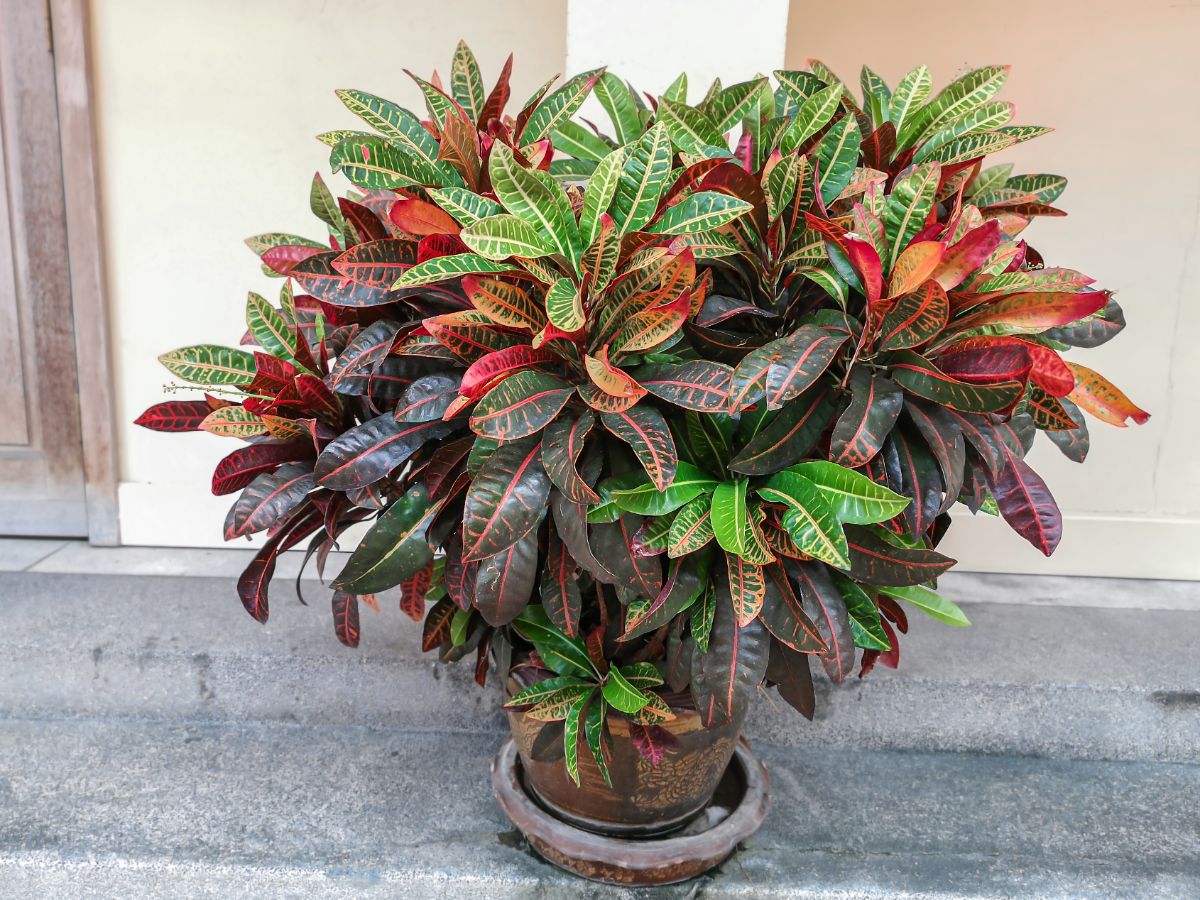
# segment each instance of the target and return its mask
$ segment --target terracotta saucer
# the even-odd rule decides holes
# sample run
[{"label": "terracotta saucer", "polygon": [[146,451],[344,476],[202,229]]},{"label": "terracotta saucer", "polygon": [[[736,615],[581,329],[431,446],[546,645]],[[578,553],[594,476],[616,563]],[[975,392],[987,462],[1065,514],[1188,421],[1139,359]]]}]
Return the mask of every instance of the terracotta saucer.
[{"label": "terracotta saucer", "polygon": [[538,854],[559,867],[592,880],[618,884],[649,885],[676,883],[702,874],[725,860],[739,843],[755,833],[762,824],[769,805],[769,779],[767,771],[745,742],[740,742],[712,800],[689,825],[671,835],[658,838],[620,838],[604,836],[581,829],[553,817],[529,796],[523,785],[521,764],[512,739],[504,743],[492,765],[492,785],[501,808]]}]

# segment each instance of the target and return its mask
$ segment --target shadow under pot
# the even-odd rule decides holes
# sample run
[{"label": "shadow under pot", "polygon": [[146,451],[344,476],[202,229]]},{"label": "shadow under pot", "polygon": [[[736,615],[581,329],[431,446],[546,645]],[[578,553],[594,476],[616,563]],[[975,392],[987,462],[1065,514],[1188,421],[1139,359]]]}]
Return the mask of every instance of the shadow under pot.
[{"label": "shadow under pot", "polygon": [[[674,737],[673,746],[667,746],[660,764],[654,766],[640,754],[630,738],[628,719],[610,710],[607,723],[612,737],[612,756],[608,764],[611,787],[606,782],[589,751],[579,753],[580,783],[577,787],[568,774],[563,760],[561,723],[547,723],[530,718],[523,710],[507,710],[511,733],[521,760],[525,787],[535,801],[560,820],[593,833],[617,837],[662,837],[683,828],[706,808],[729,765],[743,726],[744,712],[720,727],[705,727],[688,694],[671,694],[663,696],[677,717],[659,726]],[[506,682],[509,697],[539,680],[526,671],[515,670]]]}]

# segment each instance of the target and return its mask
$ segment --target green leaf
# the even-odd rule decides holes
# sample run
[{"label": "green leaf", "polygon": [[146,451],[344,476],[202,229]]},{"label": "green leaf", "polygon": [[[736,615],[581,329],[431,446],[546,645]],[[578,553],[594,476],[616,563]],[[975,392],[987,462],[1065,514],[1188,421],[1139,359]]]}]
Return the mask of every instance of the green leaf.
[{"label": "green leaf", "polygon": [[596,81],[595,90],[597,98],[609,116],[613,124],[617,142],[623,145],[637,138],[642,131],[642,122],[633,96],[627,85],[611,72],[606,72]]},{"label": "green leaf", "polygon": [[520,134],[521,146],[527,146],[551,134],[558,126],[567,121],[575,114],[591,92],[602,70],[594,69],[576,75],[540,102],[526,122]]},{"label": "green leaf", "polygon": [[669,178],[672,154],[670,136],[665,124],[657,123],[635,143],[630,145],[613,199],[611,213],[618,230],[623,234],[640,229],[650,221]]},{"label": "green leaf", "polygon": [[547,238],[556,252],[573,261],[579,257],[580,239],[569,203],[561,188],[549,178],[544,182],[532,171],[523,167],[516,159],[509,146],[497,141],[493,146],[489,161],[489,173],[496,196],[507,210],[536,229]]},{"label": "green leaf", "polygon": [[546,293],[545,300],[546,313],[551,323],[563,331],[573,332],[582,328],[585,323],[583,307],[578,287],[570,277],[564,277],[557,280]]},{"label": "green leaf", "polygon": [[630,683],[616,666],[610,669],[603,686],[603,695],[606,701],[621,712],[629,714],[640,710],[651,700],[641,691]]},{"label": "green leaf", "polygon": [[581,698],[572,705],[566,719],[563,733],[565,764],[568,774],[574,783],[579,786],[580,782],[578,754],[579,733],[582,713],[587,702],[587,696]]},{"label": "green leaf", "polygon": [[748,514],[746,500],[748,479],[741,478],[734,481],[721,483],[714,490],[711,503],[711,522],[718,544],[727,552],[739,555],[746,549]]},{"label": "green leaf", "polygon": [[369,93],[355,90],[337,90],[337,95],[348,108],[374,128],[394,145],[432,164],[438,161],[439,146],[437,141],[421,124],[419,118],[409,111]]},{"label": "green leaf", "polygon": [[929,162],[912,168],[896,181],[886,203],[883,218],[891,252],[884,271],[890,271],[896,260],[909,242],[925,224],[933,205],[941,174],[940,163]]},{"label": "green leaf", "polygon": [[820,90],[800,105],[795,115],[779,139],[779,149],[785,155],[790,154],[829,123],[839,108],[843,90],[841,85],[834,85]]},{"label": "green leaf", "polygon": [[889,118],[897,130],[898,135],[907,133],[905,126],[914,116],[930,95],[933,81],[927,65],[921,65],[907,73],[901,80],[892,96],[889,108]]},{"label": "green leaf", "polygon": [[745,214],[753,208],[749,202],[720,192],[704,191],[687,196],[681,201],[665,209],[648,230],[653,233],[678,234],[703,232],[723,226]]},{"label": "green leaf", "polygon": [[472,120],[477,121],[486,101],[484,84],[476,58],[464,41],[460,40],[454,53],[451,70],[451,87],[453,99],[466,110]]},{"label": "green leaf", "polygon": [[665,124],[676,147],[685,152],[705,155],[706,148],[713,146],[724,146],[725,140],[713,121],[703,112],[686,104],[673,102],[665,99],[660,100],[657,119]]},{"label": "green leaf", "polygon": [[[923,162],[941,147],[962,136],[979,132],[985,132],[1006,124],[1012,117],[1015,108],[1011,103],[995,101],[983,105],[951,123],[934,134],[919,148],[913,159],[915,163]],[[1015,143],[1015,139],[1009,138],[1008,144]],[[936,157],[945,164],[945,159]]]},{"label": "green leaf", "polygon": [[576,687],[591,683],[582,681],[572,676],[557,676],[544,679],[516,693],[503,705],[507,708],[534,705],[543,701],[560,690],[565,688]]},{"label": "green leaf", "polygon": [[629,445],[653,483],[660,490],[666,490],[675,477],[679,460],[676,448],[669,428],[661,413],[649,405],[638,405],[624,412],[612,413],[601,413],[601,421],[605,428]]},{"label": "green leaf", "polygon": [[206,344],[181,348],[159,356],[159,361],[174,375],[193,384],[204,385],[248,385],[255,379],[256,367],[253,355],[243,350]]},{"label": "green leaf", "polygon": [[462,187],[447,187],[427,190],[429,197],[463,226],[469,226],[482,219],[500,213],[502,208],[496,201],[482,196]]},{"label": "green leaf", "polygon": [[453,168],[441,163],[435,165],[398,149],[384,138],[350,138],[342,141],[332,151],[329,162],[334,172],[340,171],[352,182],[360,187],[371,190],[390,190],[407,187],[439,187],[449,185],[461,185],[462,179]]},{"label": "green leaf", "polygon": [[865,649],[887,651],[891,649],[891,645],[881,623],[879,611],[873,599],[854,581],[834,573],[833,577],[849,614],[851,631],[855,646]]},{"label": "green leaf", "polygon": [[686,102],[688,81],[686,73],[681,73],[667,88],[660,99],[660,110],[661,108],[661,100],[665,100],[672,103],[682,103]]},{"label": "green leaf", "polygon": [[320,220],[326,224],[331,233],[340,237],[346,233],[346,223],[336,200],[318,172],[314,176],[310,189],[310,209]]},{"label": "green leaf", "polygon": [[612,147],[602,138],[586,126],[573,121],[567,121],[559,125],[553,136],[553,143],[556,151],[568,153],[578,160],[598,162],[606,157],[612,151]]},{"label": "green leaf", "polygon": [[612,489],[608,492],[613,501],[623,510],[641,515],[662,516],[674,511],[716,487],[718,482],[694,466],[681,460],[678,464],[674,480],[662,491],[645,476],[643,483],[633,487]]},{"label": "green leaf", "polygon": [[591,247],[599,234],[601,225],[601,215],[608,211],[621,176],[626,157],[624,148],[617,148],[601,160],[587,183],[582,210],[579,221],[579,229],[583,246]]},{"label": "green leaf", "polygon": [[884,595],[910,603],[939,621],[952,626],[961,627],[968,626],[970,622],[962,611],[956,604],[924,586],[914,586],[900,587],[880,586],[879,591]]},{"label": "green leaf", "polygon": [[491,261],[475,253],[461,253],[429,259],[406,270],[392,286],[393,290],[409,287],[414,287],[454,278],[466,274],[481,274],[513,271],[515,266]]},{"label": "green leaf", "polygon": [[603,697],[597,697],[593,696],[587,707],[587,713],[584,726],[587,742],[597,766],[607,785],[611,788],[612,782],[605,756],[605,733],[607,713],[607,704]]},{"label": "green leaf", "polygon": [[530,605],[511,623],[519,634],[534,645],[543,661],[554,671],[561,675],[578,676],[588,679],[595,678],[597,674],[582,641],[568,636],[553,626],[544,610],[539,605]]},{"label": "green leaf", "polygon": [[293,359],[297,348],[297,336],[282,315],[264,298],[251,291],[247,297],[246,314],[247,324],[255,341],[266,351],[272,355],[282,359]]},{"label": "green leaf", "polygon": [[1014,145],[1017,141],[1013,136],[999,131],[992,131],[976,134],[970,134],[936,147],[930,155],[931,158],[947,166],[977,159],[989,154],[995,153]]},{"label": "green leaf", "polygon": [[819,143],[816,150],[820,168],[817,174],[818,186],[822,199],[827,206],[835,200],[851,181],[861,148],[861,133],[856,119],[848,114],[833,125]]},{"label": "green leaf", "polygon": [[706,582],[700,602],[694,607],[690,617],[690,630],[695,643],[702,653],[707,653],[716,609],[716,597],[715,584],[710,580]]},{"label": "green leaf", "polygon": [[902,512],[911,500],[873,481],[859,472],[828,461],[805,461],[786,470],[806,477],[830,503],[839,521],[845,523],[866,524],[887,521]]},{"label": "green leaf", "polygon": [[765,77],[732,85],[720,91],[706,107],[705,111],[715,123],[717,131],[723,134],[739,124],[756,110],[759,102],[759,94],[767,84]]},{"label": "green leaf", "polygon": [[874,126],[877,127],[888,120],[891,92],[886,83],[880,76],[864,64],[860,74],[860,84],[863,92],[864,104]]},{"label": "green leaf", "polygon": [[906,123],[902,133],[898,135],[901,146],[911,140],[920,141],[956,119],[967,114],[987,101],[999,91],[1005,82],[1009,70],[1009,66],[989,66],[970,71],[947,86],[915,116]]},{"label": "green leaf", "polygon": [[774,222],[793,199],[796,190],[801,167],[800,156],[788,155],[771,168],[764,183],[764,192],[767,203],[768,217]]},{"label": "green leaf", "polygon": [[530,258],[537,258],[554,252],[539,230],[513,215],[499,214],[478,221],[460,231],[460,237],[469,248],[487,259],[498,261],[516,256]]},{"label": "green leaf", "polygon": [[849,568],[849,547],[833,507],[812,482],[803,476],[786,470],[773,476],[756,491],[769,502],[781,503],[789,508],[780,522],[801,551],[817,559],[842,568]]},{"label": "green leaf", "polygon": [[709,543],[715,537],[711,517],[711,499],[703,492],[683,506],[673,518],[668,536],[668,557],[672,559],[683,557],[700,549]]},{"label": "green leaf", "polygon": [[428,524],[441,505],[430,506],[424,487],[417,485],[388,508],[363,538],[334,584],[335,588],[358,594],[373,593],[394,587],[418,572],[434,557],[426,535]]}]

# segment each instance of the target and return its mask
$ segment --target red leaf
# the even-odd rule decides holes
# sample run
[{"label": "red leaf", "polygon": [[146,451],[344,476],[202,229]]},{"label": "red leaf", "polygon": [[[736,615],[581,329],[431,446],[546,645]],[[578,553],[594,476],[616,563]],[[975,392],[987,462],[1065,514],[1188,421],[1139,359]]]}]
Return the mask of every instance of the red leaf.
[{"label": "red leaf", "polygon": [[1060,541],[1062,526],[1061,514],[1053,497],[1042,478],[1022,459],[1013,453],[1006,443],[1000,441],[1000,451],[1006,459],[1006,463],[997,476],[987,476],[1001,514],[1012,528],[1046,556],[1050,556]]},{"label": "red leaf", "polygon": [[345,219],[352,224],[362,242],[367,242],[389,238],[389,232],[372,210],[365,206],[345,198],[338,198],[339,207]]},{"label": "red leaf", "polygon": [[629,722],[629,735],[634,746],[642,756],[654,767],[660,765],[668,751],[677,748],[679,743],[675,736],[659,725],[643,725],[633,722]]},{"label": "red leaf", "polygon": [[997,220],[992,220],[970,231],[947,250],[932,277],[944,290],[948,291],[956,287],[964,281],[986,261],[1003,240],[1004,235]]},{"label": "red leaf", "polygon": [[258,443],[238,448],[219,462],[214,472],[212,480],[212,493],[218,496],[233,493],[245,487],[259,474],[285,463],[298,461],[312,457],[312,450],[307,441],[291,441],[284,443]]},{"label": "red leaf", "polygon": [[874,247],[868,241],[846,237],[842,247],[851,265],[857,273],[865,291],[868,308],[873,308],[882,295],[883,274],[881,261]]},{"label": "red leaf", "polygon": [[357,596],[340,591],[335,591],[332,600],[332,605],[335,633],[339,641],[350,647],[358,647],[360,637],[358,600]]},{"label": "red leaf", "polygon": [[163,432],[185,432],[199,430],[199,426],[212,410],[206,401],[167,401],[152,406],[140,415],[133,423],[151,430]]},{"label": "red leaf", "polygon": [[401,199],[394,203],[389,212],[390,219],[397,227],[410,234],[422,236],[438,234],[457,235],[462,228],[454,219],[439,206],[419,199]]},{"label": "red leaf", "polygon": [[1027,328],[1050,328],[1067,325],[1090,316],[1104,307],[1110,295],[1104,291],[1092,291],[1076,293],[1046,291],[1010,295],[987,305],[977,312],[953,323],[956,330],[967,330],[989,325],[1009,325]]},{"label": "red leaf", "polygon": [[552,362],[556,359],[555,355],[545,350],[536,350],[526,344],[521,344],[490,352],[476,360],[467,368],[459,388],[460,394],[470,399],[477,399],[493,387],[503,377],[538,363]]},{"label": "red leaf", "polygon": [[281,275],[289,275],[294,267],[300,262],[311,256],[325,252],[322,248],[305,245],[280,245],[268,249],[262,254],[261,259],[266,266]]},{"label": "red leaf", "polygon": [[496,84],[486,99],[481,111],[478,124],[485,127],[490,120],[501,118],[510,95],[510,80],[513,63],[513,54],[510,53],[503,67]]},{"label": "red leaf", "polygon": [[421,621],[424,616],[425,608],[425,598],[431,585],[435,562],[431,561],[410,578],[400,584],[401,594],[400,607],[403,612],[415,621]]}]

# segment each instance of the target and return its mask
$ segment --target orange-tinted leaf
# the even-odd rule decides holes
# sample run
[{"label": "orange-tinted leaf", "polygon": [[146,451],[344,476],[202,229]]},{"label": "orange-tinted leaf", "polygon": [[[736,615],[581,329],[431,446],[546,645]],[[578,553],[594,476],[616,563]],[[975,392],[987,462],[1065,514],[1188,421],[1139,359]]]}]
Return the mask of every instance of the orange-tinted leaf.
[{"label": "orange-tinted leaf", "polygon": [[458,234],[462,227],[450,215],[437,205],[418,199],[400,199],[393,204],[389,212],[389,217],[396,226],[408,234],[423,236],[434,234]]},{"label": "orange-tinted leaf", "polygon": [[1045,329],[1070,324],[1093,314],[1105,306],[1109,293],[1102,291],[1076,293],[1044,292],[1023,293],[1006,297],[988,305],[974,314],[954,323],[955,328],[964,330],[990,325],[1007,325],[1020,327]]},{"label": "orange-tinted leaf", "polygon": [[946,250],[945,244],[937,241],[919,241],[908,246],[897,259],[891,271],[889,283],[889,296],[896,297],[914,291],[933,274],[942,260]]},{"label": "orange-tinted leaf", "polygon": [[879,339],[878,350],[906,349],[916,347],[932,339],[944,329],[949,317],[949,303],[946,293],[936,280],[927,280],[915,291],[902,296],[884,318]]},{"label": "orange-tinted leaf", "polygon": [[987,260],[999,245],[1003,237],[999,224],[994,221],[989,221],[982,226],[972,229],[946,251],[932,277],[944,290],[949,291],[963,282]]},{"label": "orange-tinted leaf", "polygon": [[546,325],[546,314],[521,287],[495,279],[468,275],[462,278],[463,289],[475,308],[499,325],[522,329],[535,333]]},{"label": "orange-tinted leaf", "polygon": [[1084,411],[1101,420],[1119,427],[1126,427],[1127,419],[1132,418],[1135,423],[1143,424],[1150,418],[1150,414],[1135,405],[1122,391],[1101,375],[1087,367],[1068,361],[1067,365],[1075,376],[1075,386],[1068,397]]},{"label": "orange-tinted leaf", "polygon": [[593,355],[585,355],[585,367],[589,376],[594,384],[606,393],[618,398],[640,398],[648,392],[633,378],[623,370],[611,364],[609,360],[608,345],[604,345]]}]

